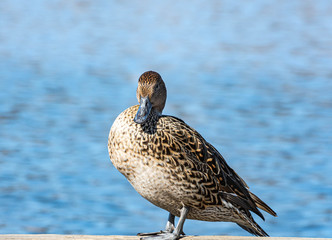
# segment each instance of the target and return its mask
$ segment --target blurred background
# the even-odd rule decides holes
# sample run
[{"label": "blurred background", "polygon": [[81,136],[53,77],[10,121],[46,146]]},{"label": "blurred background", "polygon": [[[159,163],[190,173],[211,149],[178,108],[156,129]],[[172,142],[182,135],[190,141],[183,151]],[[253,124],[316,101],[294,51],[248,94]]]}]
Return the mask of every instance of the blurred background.
[{"label": "blurred background", "polygon": [[[168,99],[164,113],[178,116],[195,128],[224,155],[229,164],[247,181],[252,191],[269,204],[278,214],[277,218],[266,215],[266,223],[257,218],[258,223],[272,236],[332,237],[332,2],[328,0],[230,1],[176,1],[58,0],[0,0],[0,233],[117,234],[133,234],[164,229],[168,214],[145,200],[135,192],[128,182],[110,163],[107,148],[107,140],[109,129],[118,114],[137,102],[135,95],[138,77],[146,70],[155,70],[161,74],[168,88]],[[212,223],[187,220],[184,230],[187,234],[206,235],[249,235],[233,223]]]}]

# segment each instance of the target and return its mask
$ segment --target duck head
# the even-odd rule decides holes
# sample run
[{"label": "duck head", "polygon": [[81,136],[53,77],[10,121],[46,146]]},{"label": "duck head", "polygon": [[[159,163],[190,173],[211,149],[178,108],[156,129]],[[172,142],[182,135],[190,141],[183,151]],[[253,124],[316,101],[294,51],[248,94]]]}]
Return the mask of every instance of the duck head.
[{"label": "duck head", "polygon": [[157,72],[151,71],[147,71],[140,76],[138,83],[138,87],[136,93],[137,98],[139,103],[139,108],[134,119],[137,124],[141,124],[145,123],[148,119],[151,111],[161,116],[162,111],[164,108],[166,100],[167,92],[164,82],[161,77]]}]

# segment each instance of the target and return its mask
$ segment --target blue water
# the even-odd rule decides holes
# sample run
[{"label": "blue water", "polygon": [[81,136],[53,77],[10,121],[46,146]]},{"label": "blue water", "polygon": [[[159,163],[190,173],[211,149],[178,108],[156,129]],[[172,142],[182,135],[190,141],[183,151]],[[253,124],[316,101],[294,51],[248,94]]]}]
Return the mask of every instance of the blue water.
[{"label": "blue water", "polygon": [[[116,116],[127,107],[136,104],[135,91],[139,75],[148,69],[158,71],[163,77],[168,88],[168,98],[165,113],[180,117],[196,129],[222,153],[229,163],[247,182],[253,191],[269,204],[279,214],[278,219],[266,215],[266,222],[257,220],[271,236],[332,237],[332,4],[330,0],[306,1],[301,0],[287,1],[230,1],[135,1],[83,0],[77,1],[55,0],[1,0],[0,6],[0,233],[119,234],[133,234],[163,229],[167,216],[166,212],[153,206],[137,194],[126,180],[110,163],[107,150],[107,138],[109,129]],[[209,235],[249,235],[234,224],[187,221],[185,227],[186,234]]]}]

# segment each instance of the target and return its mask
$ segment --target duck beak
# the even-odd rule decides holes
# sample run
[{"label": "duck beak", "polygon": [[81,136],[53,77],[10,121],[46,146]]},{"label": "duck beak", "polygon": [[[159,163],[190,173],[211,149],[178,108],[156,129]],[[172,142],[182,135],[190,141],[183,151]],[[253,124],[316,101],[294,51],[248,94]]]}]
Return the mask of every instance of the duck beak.
[{"label": "duck beak", "polygon": [[140,100],[140,105],[136,115],[134,119],[134,120],[137,124],[141,124],[145,122],[147,119],[152,108],[152,105],[148,97],[141,97]]}]

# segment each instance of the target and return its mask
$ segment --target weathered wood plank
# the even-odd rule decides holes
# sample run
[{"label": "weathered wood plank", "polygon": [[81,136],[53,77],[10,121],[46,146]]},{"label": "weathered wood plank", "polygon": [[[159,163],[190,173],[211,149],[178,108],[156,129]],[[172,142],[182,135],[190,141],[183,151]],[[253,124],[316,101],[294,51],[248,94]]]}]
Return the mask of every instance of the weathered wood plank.
[{"label": "weathered wood plank", "polygon": [[[69,235],[47,234],[4,234],[0,236],[0,240],[139,240],[139,237],[135,236],[127,236],[111,235],[107,236],[97,235]],[[314,240],[321,240],[332,239],[332,238],[307,238],[285,237],[280,237],[258,238],[254,237],[232,236],[188,236],[180,239],[183,240],[251,240],[255,239],[260,240]]]}]

